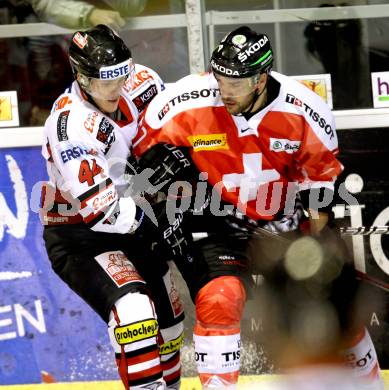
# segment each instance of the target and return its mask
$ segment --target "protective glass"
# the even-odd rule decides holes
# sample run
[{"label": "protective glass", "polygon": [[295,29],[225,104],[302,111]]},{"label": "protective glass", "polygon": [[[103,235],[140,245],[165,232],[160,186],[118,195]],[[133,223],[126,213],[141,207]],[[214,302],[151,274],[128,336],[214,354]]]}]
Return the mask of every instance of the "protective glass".
[{"label": "protective glass", "polygon": [[259,78],[259,75],[243,78],[234,78],[222,76],[214,73],[216,79],[220,90],[220,93],[223,98],[227,98],[229,97],[234,98],[248,96],[256,89]]}]

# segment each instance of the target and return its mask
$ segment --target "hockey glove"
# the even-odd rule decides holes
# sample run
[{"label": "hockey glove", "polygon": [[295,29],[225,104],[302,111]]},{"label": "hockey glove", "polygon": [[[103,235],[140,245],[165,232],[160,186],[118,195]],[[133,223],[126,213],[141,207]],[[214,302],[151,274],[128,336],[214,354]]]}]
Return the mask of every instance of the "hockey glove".
[{"label": "hockey glove", "polygon": [[153,244],[153,249],[159,251],[164,258],[173,259],[185,255],[192,239],[190,233],[186,233],[183,227],[184,215],[180,210],[176,210],[173,218],[168,218],[166,211],[166,201],[151,205],[153,215],[149,214],[151,209],[137,206],[136,220],[130,233],[135,234],[150,240]]},{"label": "hockey glove", "polygon": [[150,169],[154,172],[148,179],[152,187],[145,191],[153,194],[153,187],[156,188],[166,193],[171,183],[181,180],[192,180],[196,171],[193,164],[187,148],[179,147],[169,144],[156,144],[141,157],[138,163],[140,170]]},{"label": "hockey glove", "polygon": [[265,229],[270,232],[275,234],[286,233],[299,229],[300,224],[304,218],[304,212],[303,207],[301,201],[297,198],[295,203],[295,207],[293,213],[289,215],[285,215],[280,219],[267,222],[263,227]]},{"label": "hockey glove", "polygon": [[232,209],[227,209],[227,214],[224,218],[224,222],[234,231],[244,233],[248,233],[254,231],[258,226],[258,222],[248,217],[236,208]]}]

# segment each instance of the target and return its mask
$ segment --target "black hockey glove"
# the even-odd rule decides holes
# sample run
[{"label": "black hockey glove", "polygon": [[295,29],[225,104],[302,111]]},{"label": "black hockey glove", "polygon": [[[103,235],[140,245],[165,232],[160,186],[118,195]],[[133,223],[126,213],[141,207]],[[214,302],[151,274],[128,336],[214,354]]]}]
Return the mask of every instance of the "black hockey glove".
[{"label": "black hockey glove", "polygon": [[278,234],[287,233],[298,230],[300,226],[300,223],[306,219],[304,215],[304,210],[300,199],[296,198],[295,204],[294,208],[293,213],[287,215],[283,215],[279,218],[268,222],[262,227],[271,233]]},{"label": "black hockey glove", "polygon": [[159,252],[162,257],[166,259],[174,259],[186,255],[192,239],[191,234],[185,231],[183,227],[184,215],[180,210],[175,210],[175,213],[168,218],[166,210],[167,201],[163,201],[153,205],[148,204],[141,207],[137,206],[136,220],[130,233],[138,235],[151,242],[154,250]]},{"label": "black hockey glove", "polygon": [[258,223],[247,216],[240,211],[236,208],[230,209],[229,207],[227,210],[227,214],[224,218],[224,222],[232,229],[238,232],[245,233],[249,233],[253,231],[258,227]]},{"label": "black hockey glove", "polygon": [[148,168],[154,172],[152,174],[148,179],[152,187],[145,191],[149,193],[155,193],[154,188],[157,188],[161,191],[167,193],[169,187],[173,182],[183,180],[190,181],[194,178],[197,171],[194,167],[187,147],[177,147],[173,145],[163,143],[165,144],[157,144],[150,149],[142,156],[138,162],[139,169],[142,171]]}]

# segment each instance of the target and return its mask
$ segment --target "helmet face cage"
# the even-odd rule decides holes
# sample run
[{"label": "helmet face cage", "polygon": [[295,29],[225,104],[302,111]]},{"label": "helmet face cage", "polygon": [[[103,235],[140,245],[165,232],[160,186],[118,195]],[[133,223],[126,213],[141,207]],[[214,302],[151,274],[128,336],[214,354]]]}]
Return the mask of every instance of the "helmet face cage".
[{"label": "helmet face cage", "polygon": [[79,82],[80,86],[88,93],[93,94],[93,86],[98,85],[103,92],[105,85],[107,94],[109,89],[120,84],[123,86],[127,79],[134,77],[134,65],[131,57],[131,52],[119,36],[115,32],[105,25],[99,25],[89,30],[76,32],[73,36],[69,49],[69,57],[71,66],[75,77]]},{"label": "helmet face cage", "polygon": [[261,73],[266,73],[270,71],[273,63],[273,54],[269,39],[265,34],[259,34],[247,27],[243,26],[231,32],[222,40],[217,48],[213,51],[211,59],[211,67],[213,72],[220,75],[235,78],[245,78],[257,75]]}]

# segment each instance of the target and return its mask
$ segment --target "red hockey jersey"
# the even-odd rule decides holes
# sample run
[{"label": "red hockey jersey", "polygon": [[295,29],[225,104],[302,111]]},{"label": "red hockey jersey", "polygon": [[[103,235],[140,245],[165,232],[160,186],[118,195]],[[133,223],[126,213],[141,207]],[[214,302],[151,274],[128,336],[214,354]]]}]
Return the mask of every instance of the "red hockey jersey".
[{"label": "red hockey jersey", "polygon": [[187,76],[171,86],[152,101],[144,114],[140,119],[138,135],[134,141],[135,153],[139,155],[156,143],[162,142],[190,148],[191,156],[199,171],[207,173],[209,183],[221,192],[222,199],[238,207],[253,219],[272,219],[278,212],[284,209],[286,192],[296,188],[301,190],[317,187],[327,187],[333,189],[335,179],[342,170],[342,166],[337,159],[338,147],[334,118],[329,108],[321,98],[302,84],[286,76],[272,71],[271,76],[279,86],[279,93],[273,101],[248,120],[241,116],[230,115],[224,107],[215,78],[210,74]]}]

